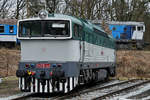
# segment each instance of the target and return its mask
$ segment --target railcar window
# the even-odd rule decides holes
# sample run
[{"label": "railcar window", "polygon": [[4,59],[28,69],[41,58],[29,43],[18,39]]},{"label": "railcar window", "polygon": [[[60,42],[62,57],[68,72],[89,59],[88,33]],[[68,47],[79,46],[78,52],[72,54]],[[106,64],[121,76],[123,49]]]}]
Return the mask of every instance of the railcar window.
[{"label": "railcar window", "polygon": [[138,27],[138,31],[142,30],[140,29],[142,28]]},{"label": "railcar window", "polygon": [[117,30],[116,29],[116,27],[113,27],[113,31]]},{"label": "railcar window", "polygon": [[134,32],[136,29],[136,27],[134,25],[133,28],[132,28]]},{"label": "railcar window", "polygon": [[98,37],[96,35],[95,39],[97,46],[98,44]]},{"label": "railcar window", "polygon": [[94,32],[104,37],[108,38],[107,34],[101,31],[94,28]]},{"label": "railcar window", "polygon": [[9,26],[9,31],[10,33],[14,33],[14,26]]},{"label": "railcar window", "polygon": [[82,26],[75,24],[74,25],[74,36],[78,38],[81,36],[82,32]]},{"label": "railcar window", "polygon": [[89,41],[89,34],[87,32],[85,35],[85,40],[88,41]]},{"label": "railcar window", "polygon": [[142,28],[144,27],[140,26],[138,27],[138,31],[140,31],[144,29]]},{"label": "railcar window", "polygon": [[79,37],[79,26],[75,24],[74,27],[74,35],[75,37]]},{"label": "railcar window", "polygon": [[143,26],[141,26],[141,30],[143,30]]},{"label": "railcar window", "polygon": [[125,26],[124,31],[127,31],[127,28]]},{"label": "railcar window", "polygon": [[99,41],[98,39],[100,46],[102,43],[101,42],[101,38],[100,36]]},{"label": "railcar window", "polygon": [[0,26],[0,33],[4,33],[4,26]]},{"label": "railcar window", "polygon": [[89,42],[92,43],[93,43],[93,35],[89,33]]}]

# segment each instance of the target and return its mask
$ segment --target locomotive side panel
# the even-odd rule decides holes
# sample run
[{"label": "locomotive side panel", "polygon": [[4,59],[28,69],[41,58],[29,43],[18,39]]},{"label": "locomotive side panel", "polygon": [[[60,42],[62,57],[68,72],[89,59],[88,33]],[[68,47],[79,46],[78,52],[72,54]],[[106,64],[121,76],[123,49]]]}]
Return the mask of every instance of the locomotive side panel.
[{"label": "locomotive side panel", "polygon": [[84,57],[85,60],[83,61],[88,62],[114,62],[115,60],[115,50],[113,49],[100,46],[92,44],[85,42],[85,59]]}]

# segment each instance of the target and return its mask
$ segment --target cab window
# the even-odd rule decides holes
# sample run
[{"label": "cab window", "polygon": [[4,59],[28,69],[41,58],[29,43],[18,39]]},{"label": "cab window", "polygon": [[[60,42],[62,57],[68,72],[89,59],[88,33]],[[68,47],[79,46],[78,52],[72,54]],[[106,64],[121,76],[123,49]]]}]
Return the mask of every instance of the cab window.
[{"label": "cab window", "polygon": [[75,37],[79,37],[79,26],[75,24],[74,27],[74,35]]},{"label": "cab window", "polygon": [[74,36],[78,38],[81,36],[82,27],[80,25],[74,24]]},{"label": "cab window", "polygon": [[142,31],[143,29],[142,25],[141,27],[140,25],[138,28],[138,31]]}]

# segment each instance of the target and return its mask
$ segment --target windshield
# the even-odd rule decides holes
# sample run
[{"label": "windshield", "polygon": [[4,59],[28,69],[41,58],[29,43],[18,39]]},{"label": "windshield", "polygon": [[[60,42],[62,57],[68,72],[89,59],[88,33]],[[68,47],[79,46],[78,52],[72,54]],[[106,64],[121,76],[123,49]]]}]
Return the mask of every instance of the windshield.
[{"label": "windshield", "polygon": [[33,20],[31,21],[23,21],[19,22],[19,36],[22,37],[69,37],[70,35],[70,25],[69,21],[63,20],[46,20],[42,21],[38,20],[34,21]]}]

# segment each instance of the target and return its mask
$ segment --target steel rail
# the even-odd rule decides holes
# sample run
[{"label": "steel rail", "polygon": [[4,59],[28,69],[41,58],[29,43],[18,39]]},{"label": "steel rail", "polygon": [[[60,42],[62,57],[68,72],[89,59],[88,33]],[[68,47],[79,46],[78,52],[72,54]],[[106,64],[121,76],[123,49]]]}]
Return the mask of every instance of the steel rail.
[{"label": "steel rail", "polygon": [[102,96],[97,97],[92,99],[93,100],[101,100],[106,98],[107,97],[111,97],[113,95],[122,93],[122,92],[130,90],[145,84],[150,83],[150,80],[149,80],[139,83],[133,85],[119,90],[112,92],[109,93]]},{"label": "steel rail", "polygon": [[124,81],[122,82],[116,83],[109,85],[108,85],[101,87],[98,88],[98,87],[90,89],[87,89],[83,91],[79,91],[74,93],[70,93],[60,97],[55,98],[55,100],[61,100],[73,97],[77,96],[81,96],[79,95],[87,93],[90,92],[92,92],[98,90],[102,90],[108,88],[109,88],[120,85],[125,84],[131,82],[137,81],[137,79],[133,79],[133,80]]},{"label": "steel rail", "polygon": [[35,93],[31,93],[27,94],[24,94],[24,95],[12,98],[10,99],[13,100],[20,100],[25,99],[32,96],[33,95],[35,95]]}]

